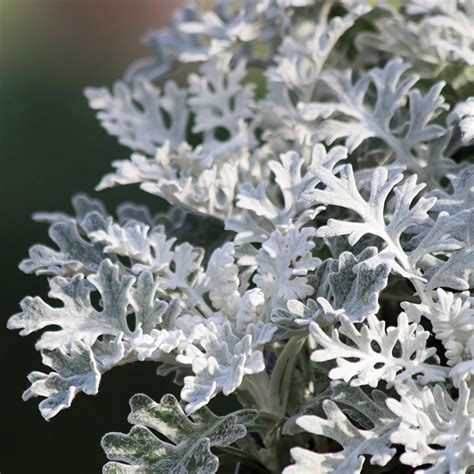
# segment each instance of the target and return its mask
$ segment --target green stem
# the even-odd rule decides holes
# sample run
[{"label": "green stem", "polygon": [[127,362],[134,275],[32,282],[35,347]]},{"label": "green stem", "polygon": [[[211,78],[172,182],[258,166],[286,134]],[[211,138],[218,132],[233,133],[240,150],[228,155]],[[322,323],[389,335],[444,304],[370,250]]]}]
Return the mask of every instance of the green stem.
[{"label": "green stem", "polygon": [[271,394],[278,394],[279,403],[283,416],[285,414],[291,387],[291,381],[298,356],[306,340],[306,336],[298,335],[293,337],[289,340],[280,354],[273,372],[272,375],[269,389]]}]

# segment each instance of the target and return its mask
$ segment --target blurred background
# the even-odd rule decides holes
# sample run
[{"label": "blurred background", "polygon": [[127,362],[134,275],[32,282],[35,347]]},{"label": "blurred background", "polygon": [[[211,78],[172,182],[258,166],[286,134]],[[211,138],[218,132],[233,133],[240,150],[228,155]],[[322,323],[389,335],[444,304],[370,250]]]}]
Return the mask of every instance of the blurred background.
[{"label": "blurred background", "polygon": [[128,158],[129,150],[122,147],[99,126],[83,95],[85,86],[110,85],[120,77],[130,61],[149,54],[140,42],[140,37],[147,31],[167,24],[171,13],[181,2],[176,0],[14,0],[0,0],[0,151],[1,261],[0,283],[2,321],[0,328],[1,397],[0,474],[61,473],[99,473],[106,459],[100,445],[100,437],[108,431],[129,431],[126,419],[129,412],[128,400],[135,392],[144,392],[156,399],[166,392],[179,392],[167,379],[156,377],[154,364],[139,364],[115,369],[103,378],[98,396],[78,395],[71,409],[62,412],[49,423],[42,419],[37,406],[39,399],[22,402],[21,395],[28,385],[26,377],[31,370],[44,370],[39,355],[34,349],[35,335],[23,337],[5,328],[7,317],[19,311],[19,302],[27,295],[47,296],[46,278],[21,274],[17,266],[33,243],[48,243],[47,226],[33,222],[30,217],[34,211],[70,211],[70,197],[82,190],[103,199],[112,211],[120,201],[130,200],[147,204],[155,211],[161,206],[160,200],[131,187],[122,187],[100,193],[92,191],[102,176],[110,170],[111,160]]}]

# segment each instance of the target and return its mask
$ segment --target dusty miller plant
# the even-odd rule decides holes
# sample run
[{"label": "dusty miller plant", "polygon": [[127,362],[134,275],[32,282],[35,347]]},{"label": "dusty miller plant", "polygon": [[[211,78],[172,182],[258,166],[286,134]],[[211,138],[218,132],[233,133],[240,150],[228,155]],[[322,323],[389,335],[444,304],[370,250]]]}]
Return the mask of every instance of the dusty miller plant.
[{"label": "dusty miller plant", "polygon": [[[113,162],[113,172],[102,179],[97,189],[134,183],[171,204],[169,212],[154,215],[145,207],[128,203],[110,215],[101,202],[83,195],[73,197],[74,214],[42,213],[35,217],[51,224],[49,234],[54,246],[35,245],[21,265],[22,271],[49,276],[51,302],[27,296],[7,325],[24,335],[41,330],[37,345],[47,371],[31,373],[24,399],[40,396],[39,410],[47,420],[69,407],[78,393],[97,394],[102,376],[118,365],[141,361],[156,361],[158,375],[172,375],[181,388],[180,400],[169,394],[157,402],[140,393],[131,398],[130,433],[107,433],[101,442],[108,458],[104,473],[212,473],[218,471],[220,455],[234,456],[241,472],[356,473],[366,470],[401,472],[409,467],[424,473],[474,473],[474,164],[474,97],[470,97],[474,74],[474,4],[472,0],[351,1],[279,0],[218,0],[212,5],[185,6],[174,14],[169,28],[150,33],[144,38],[153,55],[135,62],[112,88],[88,88],[85,93],[104,128],[132,151],[129,159]],[[217,395],[236,395],[243,409],[220,417],[206,406]],[[219,221],[220,236],[199,247],[191,243],[206,230],[210,218]]]}]

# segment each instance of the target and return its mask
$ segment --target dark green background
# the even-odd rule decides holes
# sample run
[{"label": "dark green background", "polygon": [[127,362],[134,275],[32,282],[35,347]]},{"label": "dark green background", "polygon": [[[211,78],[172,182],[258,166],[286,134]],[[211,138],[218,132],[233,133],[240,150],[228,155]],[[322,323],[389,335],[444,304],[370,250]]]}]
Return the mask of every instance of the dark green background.
[{"label": "dark green background", "polygon": [[177,389],[166,380],[156,377],[154,364],[140,364],[115,369],[103,378],[97,397],[78,395],[71,408],[60,413],[49,423],[42,418],[37,407],[38,399],[22,402],[21,395],[28,385],[27,374],[33,370],[43,370],[39,354],[33,347],[37,336],[22,337],[5,328],[7,317],[19,311],[19,301],[27,295],[47,296],[46,278],[22,274],[16,267],[33,243],[48,243],[47,226],[31,221],[32,213],[39,210],[70,210],[70,197],[82,190],[103,198],[110,210],[120,201],[131,200],[147,204],[154,210],[160,209],[160,200],[131,187],[123,187],[96,194],[93,189],[103,175],[110,171],[111,160],[128,158],[130,152],[122,147],[99,126],[82,93],[87,85],[109,85],[120,76],[128,62],[147,53],[138,41],[141,32],[168,22],[169,11],[178,1],[133,0],[0,0],[0,149],[1,263],[0,282],[2,323],[0,329],[1,404],[0,469],[1,474],[58,473],[98,473],[106,460],[99,443],[101,436],[109,431],[128,431],[128,400],[135,392],[144,392],[158,400],[164,392]]}]

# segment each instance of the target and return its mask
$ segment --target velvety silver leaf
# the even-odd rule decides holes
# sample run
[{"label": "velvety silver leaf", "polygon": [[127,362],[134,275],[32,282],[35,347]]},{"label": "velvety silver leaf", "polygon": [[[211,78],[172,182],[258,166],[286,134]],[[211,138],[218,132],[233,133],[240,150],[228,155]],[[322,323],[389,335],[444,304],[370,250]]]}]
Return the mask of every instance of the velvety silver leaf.
[{"label": "velvety silver leaf", "polygon": [[113,265],[109,260],[105,260],[100,266],[97,275],[91,275],[89,279],[101,295],[103,308],[100,312],[94,308],[90,300],[91,287],[81,275],[77,275],[70,280],[60,277],[56,277],[51,280],[51,286],[50,297],[59,300],[63,303],[63,307],[53,307],[44,302],[41,298],[26,298],[22,303],[23,312],[11,317],[9,321],[9,329],[22,329],[21,334],[26,335],[43,328],[53,326],[59,327],[59,330],[44,332],[36,345],[38,349],[54,349],[75,342],[81,341],[90,346],[94,344],[98,337],[102,335],[109,335],[118,336],[121,332],[130,336],[131,332],[127,323],[127,311],[130,289],[134,281],[133,277],[128,276],[118,279],[118,267]]},{"label": "velvety silver leaf", "polygon": [[332,293],[330,301],[331,307],[337,310],[344,310],[344,314],[353,322],[360,322],[366,319],[369,315],[377,313],[379,309],[378,298],[381,291],[386,287],[390,268],[389,264],[378,261],[377,248],[369,247],[356,257],[351,252],[343,252],[339,257],[338,261],[334,261],[328,277]]},{"label": "velvety silver leaf", "polygon": [[[336,396],[335,398],[343,403],[348,403],[350,398],[355,398],[357,403],[353,408],[360,411],[369,418],[372,425],[369,429],[361,429],[339,408],[338,404],[331,400],[323,400],[322,407],[327,418],[311,415],[303,415],[297,419],[296,423],[307,432],[334,440],[342,446],[343,450],[333,453],[320,453],[297,447],[291,449],[291,454],[296,463],[285,468],[284,474],[297,474],[336,473],[340,474],[361,472],[366,456],[370,458],[371,465],[385,466],[395,454],[396,450],[392,445],[390,437],[398,424],[395,417],[387,410],[377,405],[361,391],[356,396],[352,393],[348,396]],[[376,405],[376,414],[382,416],[379,418],[373,416]]]},{"label": "velvety silver leaf", "polygon": [[65,222],[58,222],[52,225],[49,231],[49,236],[58,247],[58,251],[44,245],[36,245],[32,247],[29,252],[29,258],[22,261],[19,268],[26,273],[30,273],[54,275],[64,275],[73,274],[79,272],[87,274],[96,271],[103,258],[101,246],[92,244],[88,242],[79,234],[75,221],[69,221]]},{"label": "velvety silver leaf", "polygon": [[[158,404],[144,394],[137,394],[130,399],[131,413],[128,421],[134,425],[129,434],[109,433],[102,438],[102,445],[108,458],[116,462],[108,463],[104,468],[104,473],[127,472],[168,473],[172,472],[215,473],[219,465],[218,459],[209,449],[215,446],[226,446],[245,436],[246,432],[245,426],[253,421],[257,413],[252,410],[243,410],[221,417],[215,415],[205,407],[194,413],[191,418],[186,416],[181,407],[172,394],[165,395]],[[158,432],[163,438],[157,437],[149,428]]]},{"label": "velvety silver leaf", "polygon": [[[186,92],[177,87],[176,83],[172,81],[167,82],[162,91],[143,78],[137,77],[130,86],[122,82],[116,83],[111,94],[106,88],[86,88],[85,94],[92,109],[98,110],[97,116],[101,123],[108,133],[118,137],[120,143],[134,150],[138,150],[147,153],[153,153],[157,146],[169,142],[174,149],[184,141],[189,112],[185,106]],[[171,116],[171,125],[167,124],[167,118]]]},{"label": "velvety silver leaf", "polygon": [[401,393],[400,401],[393,399],[387,400],[387,405],[393,413],[400,417],[401,421],[398,427],[390,436],[391,441],[404,446],[405,451],[400,458],[402,463],[415,467],[428,464],[426,473],[439,474],[444,472],[467,473],[474,464],[474,427],[472,406],[469,402],[470,396],[470,389],[466,383],[461,384],[458,399],[453,399],[442,385],[435,385],[434,388],[426,387],[420,390],[411,382]]},{"label": "velvety silver leaf", "polygon": [[[317,324],[311,323],[310,332],[317,345],[323,347],[312,352],[311,359],[318,362],[332,360],[336,360],[337,366],[329,372],[329,377],[333,379],[341,379],[355,386],[368,385],[372,387],[377,387],[380,381],[384,380],[390,385],[397,385],[419,374],[423,383],[442,381],[446,378],[446,368],[425,362],[436,353],[436,348],[428,348],[426,342],[430,334],[417,324],[409,324],[406,314],[401,313],[398,318],[398,326],[385,328],[385,322],[377,320],[376,316],[370,315],[367,319],[367,324],[363,324],[359,329],[344,316],[341,316],[341,329],[333,329],[330,338]],[[347,342],[341,341],[339,334],[345,337]]]},{"label": "velvety silver leaf", "polygon": [[[417,89],[411,89],[418,79],[417,75],[403,76],[410,66],[396,59],[388,62],[383,69],[375,68],[356,82],[351,81],[351,71],[343,72],[335,69],[329,72],[323,77],[328,87],[332,89],[336,100],[332,102],[300,104],[300,112],[304,120],[311,121],[318,120],[318,126],[313,126],[313,141],[324,141],[329,144],[343,137],[350,152],[356,150],[364,140],[375,137],[381,139],[396,155],[396,162],[419,174],[422,179],[427,179],[430,172],[428,165],[417,152],[421,145],[445,134],[446,130],[441,126],[430,122],[439,115],[444,99],[439,94],[445,83],[437,83],[424,95]],[[406,122],[402,122],[394,126],[396,112],[402,107],[408,97],[410,108]],[[368,106],[368,89],[373,84],[377,92],[375,103]]]},{"label": "velvety silver leaf", "polygon": [[46,398],[39,405],[40,412],[46,420],[53,417],[61,410],[69,407],[77,394],[81,392],[91,395],[97,394],[101,375],[91,349],[85,344],[78,342],[72,344],[70,350],[61,349],[45,350],[42,354],[43,363],[53,369],[51,373],[33,372],[27,376],[32,385],[23,393],[23,399],[27,400],[33,397],[41,396]]}]

